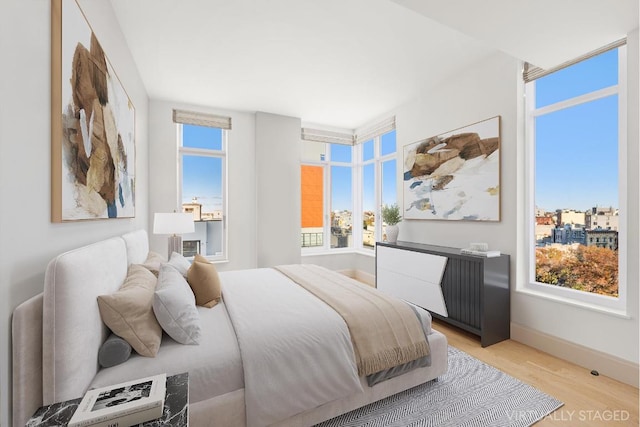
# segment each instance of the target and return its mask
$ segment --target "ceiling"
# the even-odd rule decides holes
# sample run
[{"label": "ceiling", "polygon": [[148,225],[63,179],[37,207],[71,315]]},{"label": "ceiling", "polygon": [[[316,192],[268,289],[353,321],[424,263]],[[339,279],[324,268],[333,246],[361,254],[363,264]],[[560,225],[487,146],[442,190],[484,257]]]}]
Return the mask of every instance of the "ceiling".
[{"label": "ceiling", "polygon": [[638,26],[638,0],[632,0],[406,0],[110,0],[150,98],[241,111],[261,111],[301,118],[304,122],[348,129],[353,129],[418,96],[422,92],[467,69],[470,65],[499,51],[546,68],[621,38]]}]

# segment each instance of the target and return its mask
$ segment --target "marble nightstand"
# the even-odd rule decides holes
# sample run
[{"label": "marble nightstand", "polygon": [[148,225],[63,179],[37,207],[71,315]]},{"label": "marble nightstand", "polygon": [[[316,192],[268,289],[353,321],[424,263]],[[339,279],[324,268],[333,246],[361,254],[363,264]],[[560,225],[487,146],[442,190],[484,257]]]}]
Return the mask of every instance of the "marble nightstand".
[{"label": "marble nightstand", "polygon": [[[188,373],[182,373],[167,377],[165,403],[162,417],[158,419],[149,421],[139,425],[145,427],[157,427],[161,426],[180,427],[188,426]],[[27,427],[62,427],[67,426],[68,422],[75,411],[82,398],[64,401],[39,408],[26,424]]]}]

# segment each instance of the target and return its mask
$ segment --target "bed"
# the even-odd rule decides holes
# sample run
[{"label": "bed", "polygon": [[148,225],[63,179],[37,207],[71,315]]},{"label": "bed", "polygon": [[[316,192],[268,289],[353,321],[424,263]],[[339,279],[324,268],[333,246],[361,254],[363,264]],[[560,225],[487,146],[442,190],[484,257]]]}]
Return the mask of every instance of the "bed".
[{"label": "bed", "polygon": [[115,292],[124,281],[129,265],[143,263],[149,251],[146,231],[139,230],[61,254],[50,262],[46,270],[44,292],[17,306],[13,316],[13,425],[23,425],[39,406],[78,397],[88,389],[164,372],[170,375],[189,371],[189,418],[191,426],[310,426],[438,377],[447,370],[447,342],[445,336],[430,329],[430,315],[426,312],[411,306],[428,346],[428,362],[394,371],[383,381],[375,378],[374,370],[355,348],[354,338],[342,316],[308,290],[296,275],[311,269],[336,280],[335,273],[317,267],[289,266],[289,272],[270,268],[225,272],[220,273],[223,300],[213,308],[197,307],[203,328],[200,345],[182,345],[165,336],[155,358],[134,355],[125,363],[101,370],[97,362],[98,350],[110,332],[102,321],[96,300],[97,296]]}]

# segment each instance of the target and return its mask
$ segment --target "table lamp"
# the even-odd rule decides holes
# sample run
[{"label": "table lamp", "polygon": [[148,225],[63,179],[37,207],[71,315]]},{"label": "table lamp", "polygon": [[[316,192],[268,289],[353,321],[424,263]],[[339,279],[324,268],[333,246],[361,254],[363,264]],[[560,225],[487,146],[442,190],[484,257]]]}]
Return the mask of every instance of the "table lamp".
[{"label": "table lamp", "polygon": [[154,223],[153,234],[165,234],[170,235],[168,239],[168,257],[169,259],[173,251],[182,254],[182,239],[181,234],[190,233],[195,231],[194,221],[192,213],[154,213]]}]

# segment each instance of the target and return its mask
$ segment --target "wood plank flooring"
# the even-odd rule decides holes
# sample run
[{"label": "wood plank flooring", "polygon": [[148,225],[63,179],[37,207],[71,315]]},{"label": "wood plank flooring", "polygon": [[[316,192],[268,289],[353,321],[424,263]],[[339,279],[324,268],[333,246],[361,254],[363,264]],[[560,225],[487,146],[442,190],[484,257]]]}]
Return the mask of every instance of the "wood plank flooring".
[{"label": "wood plank flooring", "polygon": [[639,393],[637,388],[601,375],[597,376],[591,375],[589,370],[512,340],[508,340],[482,349],[478,337],[440,321],[434,320],[433,328],[446,335],[449,344],[506,373],[564,402],[563,406],[537,423],[535,427],[562,426],[616,426],[623,427],[639,425]]}]

